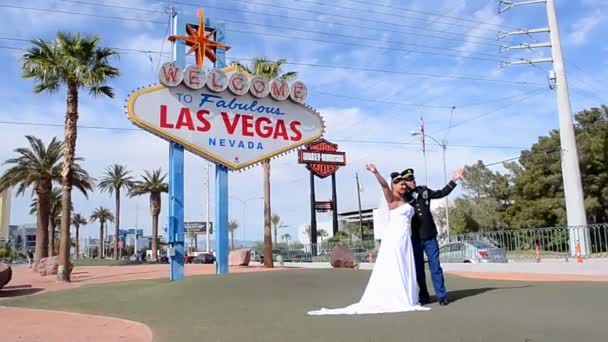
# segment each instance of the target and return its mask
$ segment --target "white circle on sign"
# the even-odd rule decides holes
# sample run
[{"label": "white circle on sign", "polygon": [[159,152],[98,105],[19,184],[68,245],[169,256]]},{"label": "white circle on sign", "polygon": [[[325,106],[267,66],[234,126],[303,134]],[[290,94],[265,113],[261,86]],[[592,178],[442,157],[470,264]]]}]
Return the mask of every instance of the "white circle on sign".
[{"label": "white circle on sign", "polygon": [[249,90],[251,94],[258,98],[262,98],[268,96],[268,95],[270,91],[270,82],[265,78],[261,76],[257,75],[251,79],[250,84],[250,88]]},{"label": "white circle on sign", "polygon": [[299,81],[295,81],[291,86],[290,93],[290,97],[294,102],[298,103],[302,103],[304,102],[308,95],[308,91],[306,86],[303,82]]},{"label": "white circle on sign", "polygon": [[220,69],[214,69],[209,72],[207,79],[207,87],[211,90],[215,92],[220,92],[225,90],[228,86],[228,79],[225,73]]},{"label": "white circle on sign", "polygon": [[178,85],[182,82],[183,78],[183,74],[182,70],[180,66],[174,62],[164,62],[159,70],[158,76],[160,83],[168,87],[174,87]]},{"label": "white circle on sign", "polygon": [[185,85],[189,88],[196,90],[200,89],[204,87],[206,82],[206,73],[197,65],[190,65],[186,67],[183,73],[183,81]]},{"label": "white circle on sign", "polygon": [[230,77],[228,83],[228,87],[234,94],[239,95],[243,95],[249,91],[250,84],[249,80],[246,75],[240,72],[234,72]]},{"label": "white circle on sign", "polygon": [[287,81],[282,79],[275,79],[271,81],[270,86],[270,93],[273,98],[278,101],[282,101],[286,99],[289,97],[290,91],[289,85]]}]

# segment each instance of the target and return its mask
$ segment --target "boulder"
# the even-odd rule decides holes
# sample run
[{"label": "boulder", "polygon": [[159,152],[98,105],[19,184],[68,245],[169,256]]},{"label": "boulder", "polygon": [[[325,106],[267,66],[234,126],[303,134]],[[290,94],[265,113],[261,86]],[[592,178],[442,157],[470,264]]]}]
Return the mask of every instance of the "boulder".
[{"label": "boulder", "polygon": [[12,270],[11,266],[5,263],[0,263],[0,289],[1,289],[11,281],[12,277]]},{"label": "boulder", "polygon": [[[59,265],[58,260],[58,256],[51,256],[53,257],[42,258],[38,265],[38,271],[41,276],[54,275],[58,274],[58,267]],[[70,275],[73,269],[73,264],[69,261],[68,272]]]},{"label": "boulder", "polygon": [[355,268],[357,265],[353,253],[351,249],[337,243],[330,252],[330,264],[335,268]]},{"label": "boulder", "polygon": [[250,262],[251,258],[251,250],[249,249],[236,249],[238,250],[234,250],[230,251],[229,256],[229,265],[232,266],[248,266]]}]

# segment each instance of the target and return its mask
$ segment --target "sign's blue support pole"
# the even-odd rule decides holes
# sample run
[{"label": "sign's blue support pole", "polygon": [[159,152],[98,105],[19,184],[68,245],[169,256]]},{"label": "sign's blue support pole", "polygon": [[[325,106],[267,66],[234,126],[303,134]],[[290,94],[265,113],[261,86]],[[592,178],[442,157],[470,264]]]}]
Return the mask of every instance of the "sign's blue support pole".
[{"label": "sign's blue support pole", "polygon": [[[224,166],[220,165],[216,165],[216,175],[215,179],[216,183],[215,212],[215,229],[216,257],[216,274],[225,274],[229,272],[228,261],[229,252],[228,231],[228,169]],[[225,27],[224,23],[217,23],[212,20],[208,20],[206,26],[215,28],[216,34],[215,40],[221,43],[225,43]],[[216,53],[217,59],[215,66],[217,68],[222,68],[226,66],[225,52],[224,49],[217,49]]]},{"label": "sign's blue support pole", "polygon": [[[184,147],[171,141],[169,155],[169,211],[168,234],[170,270],[170,281],[183,280],[184,276],[184,196]],[[173,46],[172,55],[175,62],[183,68],[185,67],[185,45],[183,41],[177,41]],[[172,20],[173,34],[185,35],[185,24],[178,15],[174,15]]]},{"label": "sign's blue support pole", "polygon": [[228,232],[228,170],[225,166],[217,165],[216,168],[216,175],[215,179],[216,183],[216,194],[215,217],[216,224],[215,228],[216,246],[216,274],[224,274],[228,273],[228,256],[229,251]]}]

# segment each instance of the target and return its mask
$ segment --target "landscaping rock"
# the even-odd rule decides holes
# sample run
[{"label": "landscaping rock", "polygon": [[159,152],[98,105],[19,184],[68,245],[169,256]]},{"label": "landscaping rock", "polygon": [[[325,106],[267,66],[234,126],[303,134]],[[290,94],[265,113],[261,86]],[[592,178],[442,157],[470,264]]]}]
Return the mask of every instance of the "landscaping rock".
[{"label": "landscaping rock", "polygon": [[229,256],[229,265],[232,266],[248,266],[250,262],[251,258],[251,250],[249,249],[236,249],[238,250],[234,250],[230,251]]},{"label": "landscaping rock", "polygon": [[[53,257],[42,258],[38,265],[38,271],[41,276],[54,275],[58,274],[58,267],[59,265],[58,260],[58,256],[51,256]],[[73,263],[69,262],[68,273],[71,274],[73,267]]]},{"label": "landscaping rock", "polygon": [[5,263],[0,263],[0,289],[1,289],[11,281],[12,277],[12,270],[11,266]]},{"label": "landscaping rock", "polygon": [[335,268],[355,268],[357,265],[355,261],[354,256],[352,250],[342,245],[336,244],[332,249],[330,253],[330,264]]}]

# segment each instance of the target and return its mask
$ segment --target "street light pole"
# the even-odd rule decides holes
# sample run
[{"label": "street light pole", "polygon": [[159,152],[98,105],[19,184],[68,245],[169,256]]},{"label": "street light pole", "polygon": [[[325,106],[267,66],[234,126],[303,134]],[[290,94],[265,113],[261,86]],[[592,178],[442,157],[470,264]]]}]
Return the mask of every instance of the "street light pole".
[{"label": "street light pole", "polygon": [[242,204],[243,208],[243,220],[242,224],[243,230],[243,245],[245,240],[246,222],[246,212],[247,202],[251,200],[258,199],[265,199],[261,196],[258,196],[249,198],[245,200],[243,200],[235,196],[231,196],[229,197],[238,201]]},{"label": "street light pole", "polygon": [[[446,156],[447,142],[444,138],[441,142],[425,133],[425,136],[431,139],[439,145],[442,149],[443,166],[444,174],[444,183],[447,184],[447,175]],[[443,197],[445,201],[444,206],[445,206],[446,226],[446,230],[448,241],[449,243],[450,237],[449,211],[449,203],[448,196]],[[413,136],[421,135],[422,134],[416,131],[412,131],[411,134]],[[425,156],[425,166],[426,164],[426,154]]]}]

